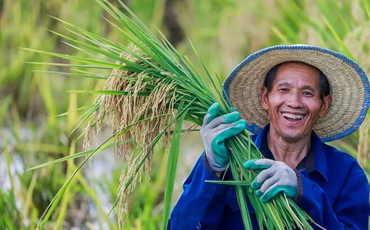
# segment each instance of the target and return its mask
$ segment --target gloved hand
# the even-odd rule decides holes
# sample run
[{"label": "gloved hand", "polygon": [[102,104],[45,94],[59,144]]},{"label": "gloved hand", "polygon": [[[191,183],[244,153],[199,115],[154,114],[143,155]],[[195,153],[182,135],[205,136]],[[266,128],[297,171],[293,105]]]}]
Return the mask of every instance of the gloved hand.
[{"label": "gloved hand", "polygon": [[217,116],[220,110],[220,106],[218,103],[214,103],[209,109],[205,117],[204,116],[203,124],[200,130],[200,133],[205,146],[205,150],[208,163],[212,170],[216,172],[220,172],[224,171],[229,160],[228,152],[225,143],[226,139],[235,135],[241,132],[245,129],[246,124],[245,120],[240,119],[240,115],[238,112],[234,112],[221,116]]},{"label": "gloved hand", "polygon": [[289,197],[294,198],[297,196],[298,190],[298,180],[295,171],[288,166],[284,162],[267,159],[259,159],[255,160],[249,160],[244,163],[244,168],[249,169],[265,169],[258,174],[253,182],[252,181],[251,188],[258,191],[255,192],[262,202],[266,202],[270,200],[278,194],[278,193],[283,192]]}]

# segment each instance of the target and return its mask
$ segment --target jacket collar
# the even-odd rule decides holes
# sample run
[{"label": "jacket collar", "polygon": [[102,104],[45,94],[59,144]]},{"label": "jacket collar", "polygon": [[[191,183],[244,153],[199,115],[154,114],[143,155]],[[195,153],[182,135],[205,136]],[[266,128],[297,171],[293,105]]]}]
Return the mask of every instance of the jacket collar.
[{"label": "jacket collar", "polygon": [[[314,157],[314,165],[312,165],[312,161],[310,165],[306,165],[310,164],[310,162],[306,162],[305,170],[309,173],[314,172],[312,171],[318,172],[327,182],[327,158],[324,149],[324,144],[314,131],[312,131],[311,138],[311,147],[308,154],[314,154],[313,159]],[[263,147],[264,143],[267,143],[267,134],[269,130],[270,126],[268,123],[262,130],[255,135],[252,136],[252,140],[254,140],[254,142],[257,148],[261,150]],[[312,160],[312,155],[311,158]]]}]

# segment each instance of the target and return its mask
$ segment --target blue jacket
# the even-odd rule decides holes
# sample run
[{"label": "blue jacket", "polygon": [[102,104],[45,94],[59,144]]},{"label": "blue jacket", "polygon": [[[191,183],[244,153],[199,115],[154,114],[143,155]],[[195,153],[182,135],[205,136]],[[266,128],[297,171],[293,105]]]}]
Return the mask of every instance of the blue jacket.
[{"label": "blue jacket", "polygon": [[[295,200],[300,207],[304,210],[314,219],[316,223],[329,230],[346,229],[355,229],[368,230],[368,221],[370,212],[369,203],[369,185],[365,174],[355,159],[347,153],[338,150],[321,142],[318,136],[312,131],[311,144],[311,149],[306,157],[302,161],[296,171],[298,176],[299,188],[298,195]],[[202,154],[183,186],[184,191],[172,212],[167,229],[176,230],[210,229],[215,230],[240,230],[244,229],[235,192],[234,187],[203,182],[207,180],[219,180],[207,168]],[[273,158],[267,147],[267,141],[266,137],[268,126],[263,131],[253,137],[255,144],[267,158]],[[259,229],[253,209],[248,201],[253,229]],[[319,229],[313,225],[313,229]]]}]

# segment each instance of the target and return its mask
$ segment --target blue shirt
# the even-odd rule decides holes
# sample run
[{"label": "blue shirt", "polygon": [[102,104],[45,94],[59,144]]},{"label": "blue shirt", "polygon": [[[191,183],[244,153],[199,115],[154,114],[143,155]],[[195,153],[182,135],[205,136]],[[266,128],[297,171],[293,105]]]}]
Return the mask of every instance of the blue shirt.
[{"label": "blue shirt", "polygon": [[[311,148],[309,153],[297,168],[299,188],[298,195],[295,200],[299,206],[309,214],[317,224],[329,230],[346,229],[355,229],[368,230],[368,221],[370,212],[369,201],[369,185],[365,174],[355,159],[348,154],[323,143],[316,134],[312,131],[311,142]],[[201,229],[224,230],[240,230],[244,229],[234,187],[203,182],[207,180],[219,180],[206,167],[202,154],[183,186],[184,191],[171,214],[168,227],[169,230],[185,230]],[[265,157],[273,158],[266,150],[268,126],[252,138],[257,147],[264,152]],[[248,202],[253,229],[259,229],[257,223],[253,208]],[[320,229],[313,225],[313,229]]]}]

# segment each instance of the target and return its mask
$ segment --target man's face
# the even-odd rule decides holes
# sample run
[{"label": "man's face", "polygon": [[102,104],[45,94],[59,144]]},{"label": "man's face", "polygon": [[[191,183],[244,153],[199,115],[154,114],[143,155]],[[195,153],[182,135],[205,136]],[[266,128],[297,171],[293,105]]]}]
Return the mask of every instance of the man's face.
[{"label": "man's face", "polygon": [[270,92],[268,92],[264,86],[261,91],[261,104],[264,109],[268,111],[270,122],[270,130],[286,141],[291,142],[298,141],[310,134],[318,119],[324,117],[327,113],[332,100],[330,95],[326,96],[322,102],[320,95],[319,81],[320,75],[319,71],[313,67],[304,64],[296,63],[285,63],[280,66]]}]

